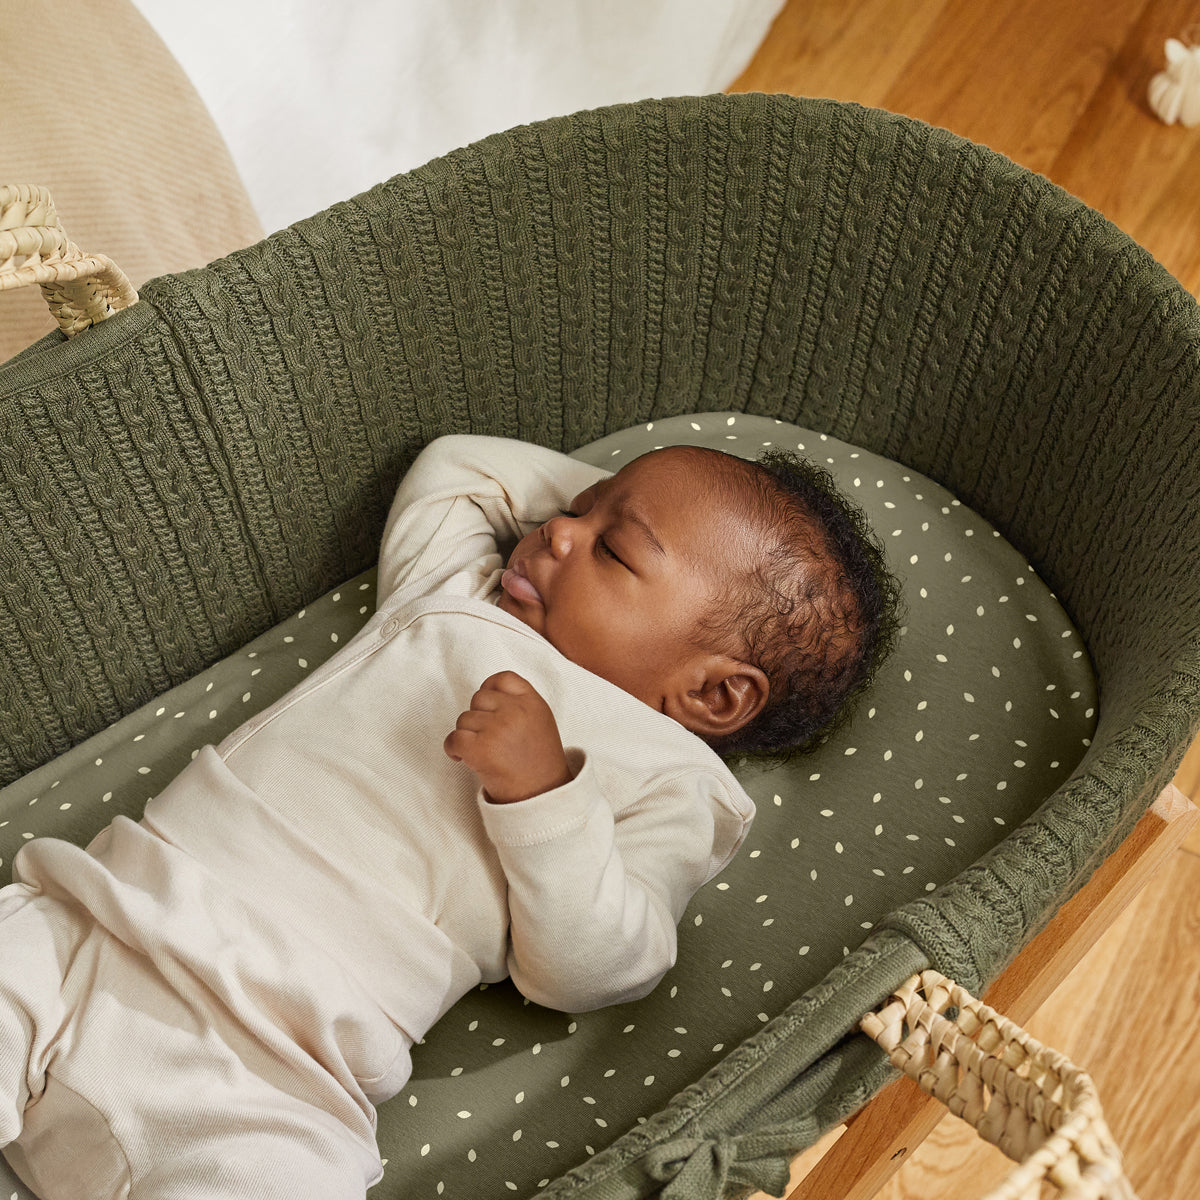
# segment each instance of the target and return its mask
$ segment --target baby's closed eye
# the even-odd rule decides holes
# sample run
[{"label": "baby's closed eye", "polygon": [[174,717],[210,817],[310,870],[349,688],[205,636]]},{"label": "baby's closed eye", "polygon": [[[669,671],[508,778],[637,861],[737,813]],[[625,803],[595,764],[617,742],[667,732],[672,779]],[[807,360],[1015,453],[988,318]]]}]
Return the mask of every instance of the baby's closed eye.
[{"label": "baby's closed eye", "polygon": [[[610,558],[622,565],[626,565],[619,555],[615,552],[604,537],[600,536],[597,540],[596,545],[597,550],[602,556]],[[558,511],[560,515],[570,518],[576,518],[580,515],[575,513],[568,508],[560,508]]]}]

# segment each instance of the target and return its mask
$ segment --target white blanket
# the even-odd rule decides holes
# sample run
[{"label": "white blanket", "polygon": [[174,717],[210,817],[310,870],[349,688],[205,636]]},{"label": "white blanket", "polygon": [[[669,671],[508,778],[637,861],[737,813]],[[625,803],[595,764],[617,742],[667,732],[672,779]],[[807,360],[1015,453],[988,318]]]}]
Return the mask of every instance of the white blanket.
[{"label": "white blanket", "polygon": [[493,131],[585,108],[649,97],[721,91],[735,80],[763,38],[783,0],[344,0],[214,0],[194,5],[172,0],[135,0],[189,75],[225,138],[266,230],[276,229]]}]

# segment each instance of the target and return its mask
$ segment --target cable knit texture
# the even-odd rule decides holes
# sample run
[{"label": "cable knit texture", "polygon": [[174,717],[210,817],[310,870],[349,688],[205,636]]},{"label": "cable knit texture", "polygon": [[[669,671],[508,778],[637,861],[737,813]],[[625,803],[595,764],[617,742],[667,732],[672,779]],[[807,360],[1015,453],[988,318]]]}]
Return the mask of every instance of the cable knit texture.
[{"label": "cable knit texture", "polygon": [[[147,283],[141,304],[65,345],[54,334],[0,371],[0,719],[0,780],[20,775],[240,645],[371,562],[396,480],[428,439],[451,432],[500,433],[567,450],[634,423],[696,410],[762,413],[822,430],[931,474],[1006,533],[1058,595],[1085,637],[1102,686],[1098,736],[1070,781],[987,858],[936,894],[896,912],[839,971],[839,985],[870,975],[888,938],[975,990],[992,977],[1128,829],[1171,775],[1200,707],[1200,477],[1200,323],[1195,302],[1151,257],[1094,211],[997,154],[907,118],[832,102],[747,94],[641,102],[520,127],[434,161],[204,268]],[[752,1080],[798,1068],[776,1023],[657,1117],[550,1189],[555,1194],[592,1185],[615,1197],[652,1141],[681,1136],[679,1162],[767,1101]],[[861,1097],[861,1072],[843,1093]]]}]

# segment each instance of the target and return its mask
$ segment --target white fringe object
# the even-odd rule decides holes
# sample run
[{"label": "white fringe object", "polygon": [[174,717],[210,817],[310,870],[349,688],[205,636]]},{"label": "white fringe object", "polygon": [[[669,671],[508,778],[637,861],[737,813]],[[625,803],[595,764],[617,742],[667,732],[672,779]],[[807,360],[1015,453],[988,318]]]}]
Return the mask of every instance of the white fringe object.
[{"label": "white fringe object", "polygon": [[1188,128],[1200,124],[1200,46],[1188,46],[1173,37],[1165,42],[1167,69],[1155,75],[1149,86],[1149,103],[1159,117],[1168,125],[1178,120]]}]

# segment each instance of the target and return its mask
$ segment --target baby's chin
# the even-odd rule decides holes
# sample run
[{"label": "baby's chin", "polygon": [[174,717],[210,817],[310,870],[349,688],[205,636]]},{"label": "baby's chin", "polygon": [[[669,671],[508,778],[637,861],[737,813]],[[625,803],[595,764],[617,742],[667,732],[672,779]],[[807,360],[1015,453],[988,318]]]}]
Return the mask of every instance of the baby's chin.
[{"label": "baby's chin", "polygon": [[540,605],[536,605],[516,599],[501,587],[498,591],[498,596],[496,600],[496,607],[517,619],[544,636],[544,608]]}]

